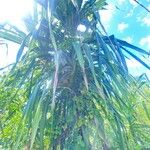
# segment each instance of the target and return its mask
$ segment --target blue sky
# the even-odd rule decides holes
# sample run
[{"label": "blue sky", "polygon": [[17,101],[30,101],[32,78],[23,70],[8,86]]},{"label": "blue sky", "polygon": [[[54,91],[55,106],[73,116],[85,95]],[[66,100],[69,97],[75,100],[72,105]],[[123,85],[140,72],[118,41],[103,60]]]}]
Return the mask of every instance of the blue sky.
[{"label": "blue sky", "polygon": [[[138,5],[137,4],[134,0],[114,0],[113,2],[111,1],[107,7],[111,9],[110,10],[109,26],[107,29],[108,33],[111,34],[115,34],[117,37],[122,38],[128,41],[129,42],[144,48],[150,50],[150,14],[144,9]],[[150,0],[143,0],[141,1],[139,0],[142,4],[146,6],[150,9]],[[105,18],[101,21],[105,22]],[[147,40],[143,40],[147,38],[149,41],[149,43]],[[108,22],[105,23],[108,24]],[[117,5],[117,9],[116,7]]]},{"label": "blue sky", "polygon": [[[109,5],[105,7],[108,9],[100,11],[102,24],[103,23],[106,27],[106,29],[109,35],[113,34],[118,38],[122,39],[132,44],[142,48],[150,52],[150,13],[149,13],[144,9],[137,4],[134,0],[108,0]],[[134,59],[126,60],[129,67],[129,71],[133,74],[135,75],[139,75],[142,73],[146,73],[149,77],[150,75],[150,70],[149,70],[144,67]],[[150,10],[150,0],[139,0],[139,2],[140,2]],[[146,61],[150,66],[150,57],[145,59],[145,63]]]},{"label": "blue sky", "polygon": [[[113,34],[118,38],[125,40],[130,43],[137,46],[142,48],[148,51],[150,51],[150,13],[149,13],[144,9],[138,5],[137,4],[134,0],[107,0],[107,1],[109,5],[106,6],[107,10],[104,10],[100,11],[101,16],[101,20],[105,27],[109,35]],[[4,22],[6,18],[14,24],[20,25],[20,27],[22,27],[21,18],[30,12],[31,12],[32,7],[31,0],[0,0],[0,22]],[[8,54],[6,54],[7,49],[5,45],[0,45],[0,67],[4,66],[10,63],[15,61],[15,56],[18,49],[18,45],[9,42],[8,47]],[[150,70],[146,69],[136,61],[133,59],[129,60],[126,61],[129,67],[130,72],[135,75],[139,75],[142,73],[147,73],[148,76],[150,76]],[[144,5],[150,10],[150,0],[139,0],[139,2],[140,2]],[[150,64],[150,58],[146,58],[146,62]],[[12,2],[12,4],[8,6],[8,2]]]}]

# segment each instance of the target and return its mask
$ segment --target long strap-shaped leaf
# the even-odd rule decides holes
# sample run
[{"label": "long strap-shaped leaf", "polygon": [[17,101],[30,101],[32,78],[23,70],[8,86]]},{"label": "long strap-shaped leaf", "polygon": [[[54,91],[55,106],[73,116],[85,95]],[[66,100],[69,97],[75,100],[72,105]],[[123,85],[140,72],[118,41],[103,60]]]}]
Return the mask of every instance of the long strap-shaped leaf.
[{"label": "long strap-shaped leaf", "polygon": [[123,55],[122,51],[120,47],[120,45],[117,41],[117,39],[113,36],[115,35],[110,35],[112,36],[107,37],[109,36],[105,36],[101,38],[105,41],[103,42],[105,42],[110,46],[114,53],[117,59],[117,61],[120,65],[120,67],[124,72],[124,73],[128,72],[128,69],[126,64],[125,57]]},{"label": "long strap-shaped leaf", "polygon": [[[128,43],[128,42],[115,38],[114,35],[110,35],[112,36],[109,36],[109,39],[112,41],[116,40],[117,44],[116,42],[115,45],[118,44],[118,45],[127,47],[132,49],[140,53],[142,53],[146,55],[150,55],[150,52],[146,52],[148,51],[142,49],[138,47]],[[107,36],[103,36],[103,40],[108,44],[109,44],[109,41]]]},{"label": "long strap-shaped leaf", "polygon": [[117,39],[117,42],[122,46],[124,46],[132,49],[138,52],[148,55],[150,55],[150,52],[148,52],[140,48],[128,43],[125,41]]},{"label": "long strap-shaped leaf", "polygon": [[124,50],[134,58],[144,66],[149,69],[150,69],[150,66],[148,65],[144,62],[138,57],[123,47],[120,47]]},{"label": "long strap-shaped leaf", "polygon": [[18,44],[20,44],[25,37],[26,37],[26,33],[25,33],[16,27],[10,24],[7,24],[10,29],[6,29],[5,26],[1,26],[0,29],[0,37],[7,40],[14,42]]},{"label": "long strap-shaped leaf", "polygon": [[77,58],[81,67],[83,72],[83,76],[86,88],[88,89],[88,83],[85,71],[84,62],[83,54],[82,53],[81,48],[81,44],[79,42],[75,42],[74,44],[73,42],[73,46],[77,55]]},{"label": "long strap-shaped leaf", "polygon": [[31,141],[30,150],[32,150],[33,145],[35,141],[35,139],[37,132],[40,120],[42,116],[41,104],[41,100],[38,104],[36,112],[34,118],[33,117],[32,128]]},{"label": "long strap-shaped leaf", "polygon": [[22,40],[22,38],[17,35],[3,31],[0,31],[0,37],[7,40],[11,41],[15,43],[20,44]]},{"label": "long strap-shaped leaf", "polygon": [[100,95],[102,96],[103,99],[104,97],[104,96],[101,86],[98,81],[96,75],[94,67],[94,63],[91,55],[91,50],[89,46],[88,45],[84,45],[84,51],[88,61],[89,62],[89,66],[91,70],[94,80],[95,83]]},{"label": "long strap-shaped leaf", "polygon": [[16,63],[18,63],[23,53],[23,51],[26,45],[28,38],[30,37],[31,33],[30,33],[24,38],[23,42],[22,42],[17,54],[16,59]]}]

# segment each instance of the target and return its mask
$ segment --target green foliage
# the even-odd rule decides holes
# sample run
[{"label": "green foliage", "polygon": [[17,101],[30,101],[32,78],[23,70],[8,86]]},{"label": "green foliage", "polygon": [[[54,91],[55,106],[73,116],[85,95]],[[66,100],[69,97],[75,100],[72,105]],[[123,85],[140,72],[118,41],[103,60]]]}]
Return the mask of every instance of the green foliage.
[{"label": "green foliage", "polygon": [[[0,97],[1,105],[1,126],[2,132],[1,137],[2,139],[1,144],[4,149],[62,149],[66,150],[73,149],[106,149],[126,149],[133,149],[150,148],[150,143],[149,134],[150,130],[149,97],[149,88],[141,81],[137,82],[128,72],[125,56],[129,54],[138,61],[142,63],[145,67],[149,68],[149,65],[137,57],[135,53],[140,53],[146,57],[149,53],[143,50],[116,38],[113,36],[104,36],[101,32],[104,28],[100,29],[101,23],[99,17],[98,11],[103,8],[106,4],[105,0],[90,0],[86,1],[78,0],[36,0],[32,17],[26,18],[26,25],[28,33],[24,33],[15,27],[10,28],[7,32],[5,25],[0,28],[0,36],[11,41],[21,44],[16,60],[16,64],[1,77],[0,89],[1,93]],[[86,32],[77,31],[77,27],[81,24],[85,25]],[[23,51],[25,46],[29,49],[25,52]]]}]

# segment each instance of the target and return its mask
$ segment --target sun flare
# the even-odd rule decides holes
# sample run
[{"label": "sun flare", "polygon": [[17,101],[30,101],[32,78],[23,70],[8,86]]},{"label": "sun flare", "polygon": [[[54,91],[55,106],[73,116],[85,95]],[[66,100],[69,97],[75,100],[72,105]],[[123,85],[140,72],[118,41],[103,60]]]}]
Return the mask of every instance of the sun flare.
[{"label": "sun flare", "polygon": [[0,0],[0,23],[9,22],[15,24],[16,24],[16,22],[20,21],[23,17],[31,13],[33,5],[32,4],[32,0]]}]

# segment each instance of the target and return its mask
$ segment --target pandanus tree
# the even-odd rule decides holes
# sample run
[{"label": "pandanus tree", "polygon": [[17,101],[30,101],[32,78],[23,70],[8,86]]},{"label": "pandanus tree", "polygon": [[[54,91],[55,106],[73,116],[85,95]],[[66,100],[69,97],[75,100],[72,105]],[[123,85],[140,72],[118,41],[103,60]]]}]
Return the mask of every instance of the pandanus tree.
[{"label": "pandanus tree", "polygon": [[[147,135],[150,130],[148,125],[142,126],[137,117],[134,104],[136,100],[135,94],[138,90],[129,86],[135,83],[135,79],[129,74],[126,59],[132,57],[141,63],[150,70],[150,66],[137,56],[138,53],[145,57],[150,54],[146,51],[116,38],[112,35],[108,36],[101,22],[99,14],[99,10],[104,8],[107,3],[103,0],[36,0],[34,4],[34,10],[33,15],[25,18],[26,31],[24,32],[16,27],[9,24],[4,24],[0,26],[0,37],[14,42],[20,44],[20,48],[16,57],[16,62],[2,75],[1,80],[1,119],[2,138],[1,145],[5,148],[16,149],[60,149],[64,150],[95,149],[102,149],[106,150],[111,149],[134,149],[142,148],[149,144],[150,139]],[[81,32],[78,27],[82,24],[85,28],[85,32]]]}]

